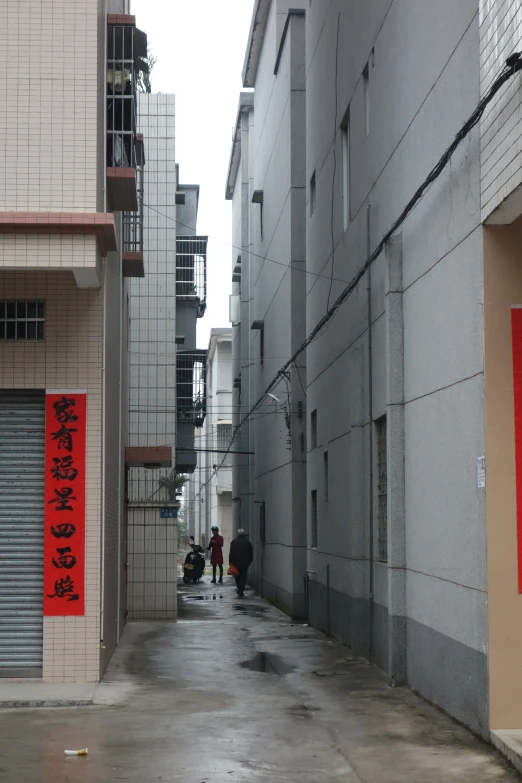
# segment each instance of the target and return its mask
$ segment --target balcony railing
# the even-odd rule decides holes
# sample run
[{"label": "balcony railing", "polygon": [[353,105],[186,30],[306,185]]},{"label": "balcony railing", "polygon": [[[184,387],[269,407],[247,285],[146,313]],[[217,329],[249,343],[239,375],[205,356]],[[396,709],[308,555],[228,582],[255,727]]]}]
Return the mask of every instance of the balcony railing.
[{"label": "balcony railing", "polygon": [[137,100],[137,75],[139,70],[146,70],[147,42],[146,35],[135,27],[135,20],[133,16],[109,15],[108,20],[107,53],[107,103],[106,112],[107,134],[107,176],[109,193],[113,209],[133,211],[137,209],[136,179],[135,174],[139,162],[137,154],[136,135]]},{"label": "balcony railing", "polygon": [[143,253],[143,170],[142,166],[138,166],[136,174],[138,209],[136,212],[123,212],[123,252],[128,253]]},{"label": "balcony railing", "polygon": [[177,386],[176,390],[177,396],[177,418],[179,422],[188,422],[198,428],[202,426],[206,415],[206,360],[207,354],[206,350],[198,350],[194,351],[182,351],[177,353],[176,376]]},{"label": "balcony railing", "polygon": [[178,236],[176,243],[176,297],[178,301],[196,305],[198,310],[198,317],[203,317],[206,307],[206,285],[207,281],[206,268],[207,245],[208,237],[204,236]]}]

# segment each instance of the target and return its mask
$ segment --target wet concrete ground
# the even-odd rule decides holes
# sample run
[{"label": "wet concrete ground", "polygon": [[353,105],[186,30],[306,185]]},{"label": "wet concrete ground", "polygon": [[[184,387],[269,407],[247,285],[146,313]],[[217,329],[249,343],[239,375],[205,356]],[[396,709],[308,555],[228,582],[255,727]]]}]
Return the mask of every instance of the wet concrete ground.
[{"label": "wet concrete ground", "polygon": [[[220,589],[204,584],[181,587],[179,623],[151,622],[131,623],[97,693],[97,706],[90,707],[0,711],[0,783],[108,783],[114,781],[183,783],[250,783],[342,781],[349,783],[491,783],[508,783],[519,779],[492,750],[405,689],[391,689],[377,669],[349,657],[349,651],[307,627],[296,624],[249,592],[243,602],[236,599],[230,581]],[[63,749],[89,747],[88,758],[64,758]]]}]

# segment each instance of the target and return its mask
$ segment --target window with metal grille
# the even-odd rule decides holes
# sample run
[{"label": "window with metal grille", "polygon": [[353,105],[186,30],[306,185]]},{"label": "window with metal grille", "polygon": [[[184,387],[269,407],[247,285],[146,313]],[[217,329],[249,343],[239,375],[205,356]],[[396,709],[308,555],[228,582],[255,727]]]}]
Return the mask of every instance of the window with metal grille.
[{"label": "window with metal grille", "polygon": [[378,526],[378,559],[382,562],[387,562],[388,558],[387,504],[387,417],[383,416],[375,422],[376,432],[377,472],[377,504]]},{"label": "window with metal grille", "polygon": [[317,494],[317,490],[312,490],[311,493],[311,543],[310,541],[311,548],[317,548],[318,544],[318,511]]},{"label": "window with metal grille", "polygon": [[[226,452],[230,445],[232,438],[232,424],[228,423],[223,423],[221,424],[217,424],[217,447],[220,452]],[[227,454],[222,466],[232,466],[232,454]],[[225,455],[221,454],[221,458]]]},{"label": "window with metal grille", "polygon": [[206,307],[206,289],[207,277],[206,268],[207,244],[208,236],[178,236],[176,240],[176,296],[179,301],[198,305],[198,317],[204,314]]},{"label": "window with metal grille", "polygon": [[0,340],[15,340],[22,341],[45,340],[45,301],[36,301],[18,300],[16,301],[0,301]]}]

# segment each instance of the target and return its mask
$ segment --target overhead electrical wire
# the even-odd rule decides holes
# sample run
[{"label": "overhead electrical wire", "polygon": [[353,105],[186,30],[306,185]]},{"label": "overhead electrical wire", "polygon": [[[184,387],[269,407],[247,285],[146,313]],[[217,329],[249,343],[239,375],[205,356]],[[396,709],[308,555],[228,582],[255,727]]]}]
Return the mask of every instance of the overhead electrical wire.
[{"label": "overhead electrical wire", "polygon": [[[244,424],[250,419],[262,402],[301,354],[335,315],[357,286],[372,264],[380,255],[389,241],[404,222],[422,198],[428,189],[438,178],[463,140],[479,122],[485,110],[506,82],[522,69],[522,54],[517,52],[508,57],[502,70],[469,118],[456,135],[452,143],[443,154],[374,250],[356,274],[296,351],[278,371],[259,398],[244,416],[235,428],[229,447],[229,451]],[[220,465],[215,467],[213,475],[222,467],[227,457],[226,453]],[[197,498],[212,478],[201,486]]]},{"label": "overhead electrical wire", "polygon": [[[257,253],[216,237],[209,234],[203,234],[211,239],[241,252],[246,252],[251,256],[284,267],[287,271],[291,268],[294,270],[318,278],[323,278],[330,281],[332,279],[330,275],[325,275],[320,273],[316,273],[306,269],[297,266],[291,267],[291,265]],[[143,206],[158,214],[160,216],[194,232],[194,228],[164,213],[148,204],[144,203]],[[333,278],[335,282],[345,283],[348,281],[341,279]]]}]

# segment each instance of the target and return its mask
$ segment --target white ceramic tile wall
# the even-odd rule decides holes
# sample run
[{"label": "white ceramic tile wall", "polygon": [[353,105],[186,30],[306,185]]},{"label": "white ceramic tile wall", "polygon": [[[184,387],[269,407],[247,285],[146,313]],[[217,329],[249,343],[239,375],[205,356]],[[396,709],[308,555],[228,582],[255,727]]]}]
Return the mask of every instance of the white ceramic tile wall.
[{"label": "white ceramic tile wall", "polygon": [[[131,446],[171,445],[173,450],[176,436],[176,371],[175,367],[176,303],[176,236],[175,99],[173,95],[158,94],[140,94],[139,99],[138,126],[144,136],[146,163],[144,171],[144,199],[146,206],[144,210],[144,254],[145,278],[129,281],[129,313],[130,317],[129,344],[129,441]],[[130,507],[128,512],[129,526],[129,545],[128,602],[129,618],[175,618],[177,613],[177,527],[175,519],[161,520],[159,508]],[[159,477],[171,474],[171,469],[158,470],[130,469],[129,474],[129,500],[136,504],[148,499],[169,501],[168,494],[159,488]]]},{"label": "white ceramic tile wall", "polygon": [[[522,93],[522,76],[518,74],[504,85],[486,111],[481,122],[481,172],[482,220],[485,221],[522,181],[522,164],[520,156],[522,149],[522,115],[521,111]],[[480,72],[481,94],[484,95],[501,71],[507,57],[514,52],[522,50],[522,3],[518,0],[480,0]]]},{"label": "white ceramic tile wall", "polygon": [[128,547],[129,572],[128,595],[129,619],[175,619],[177,615],[177,521],[172,519],[160,519],[160,508],[129,508]]}]

